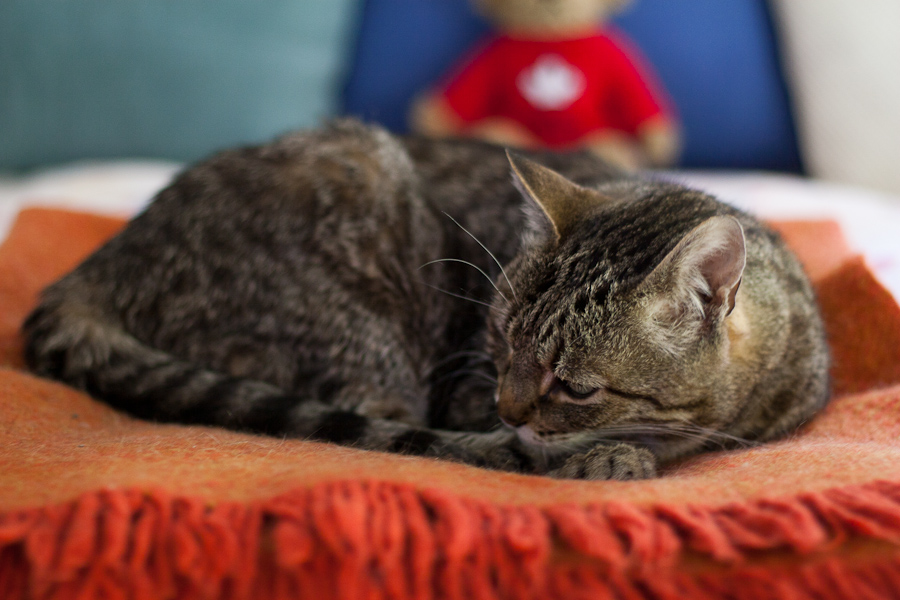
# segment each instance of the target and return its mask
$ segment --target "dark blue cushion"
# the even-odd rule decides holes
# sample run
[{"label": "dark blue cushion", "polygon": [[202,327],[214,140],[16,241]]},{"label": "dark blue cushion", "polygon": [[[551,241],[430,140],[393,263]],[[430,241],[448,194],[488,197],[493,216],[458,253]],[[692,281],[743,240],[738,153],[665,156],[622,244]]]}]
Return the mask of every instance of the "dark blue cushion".
[{"label": "dark blue cushion", "polygon": [[[684,127],[685,143],[681,166],[696,168],[757,168],[796,171],[801,168],[788,97],[778,60],[770,16],[763,0],[637,0],[628,11],[614,19],[617,25],[635,41],[657,71],[675,103]],[[396,131],[405,131],[408,105],[413,95],[437,81],[488,29],[488,25],[473,14],[466,0],[366,0],[363,10],[358,37],[344,93],[344,111],[381,122]]]}]

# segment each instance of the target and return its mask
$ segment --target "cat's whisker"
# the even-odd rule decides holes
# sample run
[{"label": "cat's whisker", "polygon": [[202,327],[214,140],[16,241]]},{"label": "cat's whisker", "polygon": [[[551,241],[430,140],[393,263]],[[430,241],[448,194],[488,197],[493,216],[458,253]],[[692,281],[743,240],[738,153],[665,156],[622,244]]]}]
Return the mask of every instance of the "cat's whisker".
[{"label": "cat's whisker", "polygon": [[[645,436],[651,438],[655,438],[659,436],[670,436],[694,441],[702,445],[710,443],[716,443],[721,447],[726,446],[721,442],[717,442],[706,436],[693,433],[675,430],[655,429],[637,427],[633,428],[616,430],[611,429],[604,431],[605,434],[614,436],[611,440],[619,442],[625,441],[629,438],[637,436]],[[599,438],[598,441],[601,441],[609,438]]]},{"label": "cat's whisker", "polygon": [[432,264],[446,262],[458,262],[472,267],[485,277],[491,285],[503,299],[505,302],[509,303],[509,299],[500,290],[489,275],[476,265],[468,261],[455,258],[443,258],[429,261],[418,268],[421,269]]},{"label": "cat's whisker", "polygon": [[724,432],[701,428],[702,432],[710,438],[717,438],[733,442],[743,447],[751,447],[759,445],[760,442],[732,435]]},{"label": "cat's whisker", "polygon": [[656,424],[643,423],[645,424],[635,424],[617,425],[604,428],[595,433],[614,435],[670,435],[700,441],[706,443],[716,443],[723,447],[729,442],[735,443],[740,446],[745,447],[755,446],[755,442],[719,431],[702,427],[688,423]]},{"label": "cat's whisker", "polygon": [[690,423],[677,423],[669,427],[686,432],[690,432],[701,435],[710,440],[715,438],[730,441],[746,447],[758,445],[758,442],[736,436],[717,430],[706,428]]},{"label": "cat's whisker", "polygon": [[615,443],[621,441],[610,438],[599,438],[595,435],[591,434],[575,433],[577,434],[558,434],[545,438],[546,446],[543,446],[546,450],[557,454],[562,453],[572,453],[584,450],[598,443]]},{"label": "cat's whisker", "polygon": [[486,361],[492,360],[490,355],[486,352],[482,350],[462,350],[457,352],[451,353],[448,357],[454,358],[464,356],[470,356],[476,358],[482,359]]},{"label": "cat's whisker", "polygon": [[[494,433],[500,430],[506,429],[508,427],[502,423],[498,421],[495,425],[491,426],[485,433]],[[471,422],[474,423],[478,422],[477,418],[473,418]],[[482,418],[488,416],[488,414],[484,414],[479,417]],[[473,417],[478,417],[478,415],[473,415]],[[490,414],[495,414],[494,412]]]},{"label": "cat's whisker", "polygon": [[469,301],[486,307],[491,308],[491,304],[483,301],[479,300],[466,296],[454,293],[436,286],[422,282],[426,286],[435,290],[457,298]]},{"label": "cat's whisker", "polygon": [[452,221],[463,231],[481,246],[494,261],[498,266],[513,294],[514,299],[518,302],[517,294],[501,263],[489,249],[473,234],[464,227],[455,219],[445,211],[442,211],[444,215],[448,217]]},{"label": "cat's whisker", "polygon": [[490,375],[482,373],[476,374],[477,378],[484,382],[490,384],[495,390],[498,386],[498,380]]},{"label": "cat's whisker", "polygon": [[481,427],[487,417],[493,416],[497,413],[485,413],[483,414],[475,413],[470,414],[471,419],[461,421],[455,424],[455,429],[464,429],[468,427],[484,433],[494,433],[505,428],[506,426],[499,422],[484,430],[476,429]]},{"label": "cat's whisker", "polygon": [[441,383],[456,378],[466,376],[470,376],[488,383],[497,388],[498,383],[497,379],[490,376],[490,375],[474,369],[460,369],[447,374],[438,379],[435,383]]},{"label": "cat's whisker", "polygon": [[432,370],[440,367],[454,360],[467,357],[473,359],[473,360],[468,361],[468,364],[476,364],[493,362],[493,359],[486,353],[482,351],[470,350],[465,350],[452,353],[443,358],[432,366]]}]

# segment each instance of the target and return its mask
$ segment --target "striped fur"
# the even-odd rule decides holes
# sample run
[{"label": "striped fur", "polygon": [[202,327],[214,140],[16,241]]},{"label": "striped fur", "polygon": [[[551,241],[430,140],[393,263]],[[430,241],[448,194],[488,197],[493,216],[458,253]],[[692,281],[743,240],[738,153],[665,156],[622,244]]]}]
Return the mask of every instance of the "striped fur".
[{"label": "striped fur", "polygon": [[[23,327],[28,363],[35,372],[64,381],[138,417],[166,422],[212,425],[269,435],[315,439],[361,448],[456,460],[485,467],[566,477],[628,478],[652,476],[657,463],[700,450],[720,438],[621,429],[627,425],[657,423],[674,414],[679,428],[693,427],[735,438],[767,440],[808,418],[825,401],[827,356],[808,281],[776,236],[753,219],[695,191],[626,177],[586,154],[513,156],[515,185],[504,150],[484,144],[396,138],[379,129],[344,120],[324,129],[288,135],[267,145],[224,152],[183,172],[126,229],[49,289]],[[728,241],[747,250],[747,267],[722,267]],[[727,372],[691,389],[689,377],[712,368]],[[794,337],[789,349],[773,332],[788,327]],[[714,228],[721,241],[694,232]],[[781,354],[762,356],[764,345]]]}]

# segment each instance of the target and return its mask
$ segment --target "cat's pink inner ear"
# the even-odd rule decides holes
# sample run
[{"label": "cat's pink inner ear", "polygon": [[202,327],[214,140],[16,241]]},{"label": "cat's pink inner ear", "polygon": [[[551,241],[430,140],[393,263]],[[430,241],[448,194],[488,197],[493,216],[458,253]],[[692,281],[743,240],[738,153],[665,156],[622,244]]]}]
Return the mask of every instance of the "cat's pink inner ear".
[{"label": "cat's pink inner ear", "polygon": [[685,259],[685,267],[696,270],[706,284],[711,303],[717,306],[724,306],[726,316],[733,310],[736,293],[739,286],[746,261],[745,239],[741,225],[733,216],[718,216],[709,219],[694,229],[687,237],[688,244]]},{"label": "cat's pink inner ear", "polygon": [[[540,209],[551,228],[556,241],[566,236],[574,224],[580,221],[589,212],[607,199],[602,195],[579,185],[550,169],[507,150],[507,155],[511,165],[514,183],[524,196]],[[540,231],[542,223],[530,223],[532,229]],[[529,219],[534,222],[539,215],[530,215]]]},{"label": "cat's pink inner ear", "polygon": [[733,217],[718,217],[710,220],[714,223],[714,234],[710,234],[712,249],[700,266],[701,271],[713,292],[720,291],[730,295],[735,288],[739,285],[746,261],[745,241],[742,228],[739,222]]},{"label": "cat's pink inner ear", "polygon": [[733,216],[716,216],[705,221],[696,227],[683,238],[648,278],[649,282],[659,281],[663,276],[668,280],[676,297],[684,294],[709,308],[723,308],[723,316],[727,316],[733,309],[736,295],[746,262],[745,240],[742,227]]}]

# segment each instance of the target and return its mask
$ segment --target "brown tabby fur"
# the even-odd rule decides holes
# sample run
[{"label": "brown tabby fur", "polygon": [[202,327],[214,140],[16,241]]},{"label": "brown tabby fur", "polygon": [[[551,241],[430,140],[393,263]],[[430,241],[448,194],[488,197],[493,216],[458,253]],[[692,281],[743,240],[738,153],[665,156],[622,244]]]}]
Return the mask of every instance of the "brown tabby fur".
[{"label": "brown tabby fur", "polygon": [[653,476],[657,465],[703,450],[773,439],[809,419],[827,400],[828,356],[812,290],[797,262],[774,233],[749,216],[693,189],[625,176],[586,154],[512,156],[488,144],[394,137],[378,128],[344,120],[321,130],[291,134],[264,146],[224,152],[183,172],[126,229],[44,293],[40,304],[24,325],[29,365],[38,373],[60,379],[137,416],[162,421],[216,425],[265,434],[318,439],[364,448],[453,459],[494,468],[581,478],[631,478]]}]

